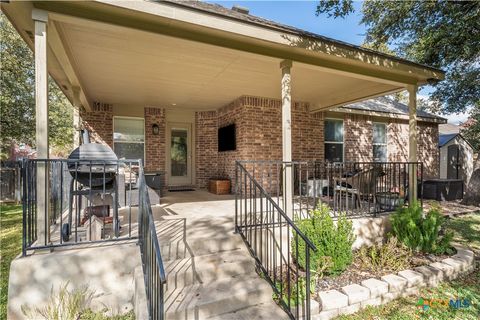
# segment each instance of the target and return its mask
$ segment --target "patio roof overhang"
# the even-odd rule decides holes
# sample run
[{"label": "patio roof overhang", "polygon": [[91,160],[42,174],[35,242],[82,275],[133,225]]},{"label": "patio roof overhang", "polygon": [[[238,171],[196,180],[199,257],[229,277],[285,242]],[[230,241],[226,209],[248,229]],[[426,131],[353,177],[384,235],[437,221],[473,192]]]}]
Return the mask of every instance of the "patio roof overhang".
[{"label": "patio roof overhang", "polygon": [[44,10],[48,15],[47,58],[49,72],[73,104],[89,108],[94,100],[115,105],[172,107],[195,109],[216,109],[243,95],[265,96],[281,98],[280,78],[281,72],[279,65],[282,60],[293,60],[291,87],[292,100],[309,101],[313,112],[403,90],[409,85],[421,85],[433,80],[441,80],[444,76],[441,71],[340,43],[311,38],[224,17],[167,2],[131,1],[95,1],[91,2],[14,2],[2,5],[2,9],[29,45],[33,48],[34,23],[31,16],[33,7]]},{"label": "patio roof overhang", "polygon": [[[409,161],[417,162],[416,96],[419,85],[445,78],[442,71],[329,39],[294,32],[287,28],[267,26],[192,8],[179,3],[140,1],[90,1],[62,2],[38,1],[1,2],[1,8],[22,37],[35,53],[35,85],[37,154],[39,158],[48,158],[48,73],[52,76],[75,107],[89,110],[94,101],[116,105],[125,105],[131,108],[149,106],[215,110],[242,95],[266,96],[282,98],[282,148],[284,161],[291,161],[291,101],[309,101],[314,112],[407,89],[409,96]],[[39,167],[37,171],[38,207],[45,208],[44,200],[49,191],[42,184],[48,174],[46,168]],[[286,165],[286,177],[283,201],[288,202],[292,199],[291,167]],[[415,199],[417,184],[416,169],[413,165],[409,173],[409,193]],[[39,212],[37,218],[38,227],[44,225],[46,212]],[[38,238],[43,238],[44,230],[38,230]]]}]

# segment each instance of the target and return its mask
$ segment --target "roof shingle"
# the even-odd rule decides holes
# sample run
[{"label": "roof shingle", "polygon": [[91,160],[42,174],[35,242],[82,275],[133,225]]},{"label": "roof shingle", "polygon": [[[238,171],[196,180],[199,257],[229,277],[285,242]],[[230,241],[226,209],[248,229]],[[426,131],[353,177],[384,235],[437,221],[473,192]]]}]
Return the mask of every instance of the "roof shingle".
[{"label": "roof shingle", "polygon": [[[407,115],[409,114],[409,110],[408,106],[395,100],[390,97],[384,96],[347,105],[339,108],[346,109],[351,109],[378,112],[392,114],[398,114]],[[417,116],[423,118],[437,119],[446,122],[446,119],[430,113],[426,112],[422,110],[417,110]]]}]

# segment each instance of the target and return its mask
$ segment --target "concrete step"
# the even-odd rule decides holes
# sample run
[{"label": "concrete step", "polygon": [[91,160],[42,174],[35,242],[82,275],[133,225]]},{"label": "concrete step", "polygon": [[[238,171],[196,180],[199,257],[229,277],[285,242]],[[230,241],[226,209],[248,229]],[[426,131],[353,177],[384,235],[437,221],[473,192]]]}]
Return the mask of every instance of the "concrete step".
[{"label": "concrete step", "polygon": [[272,290],[269,284],[255,273],[247,274],[226,278],[206,284],[198,284],[166,291],[166,306],[165,304],[166,315],[168,319],[203,319],[224,314],[261,303],[272,301]]},{"label": "concrete step", "polygon": [[159,237],[168,239],[174,237],[182,237],[191,240],[191,239],[211,237],[217,237],[220,235],[229,235],[234,233],[234,226],[233,217],[213,217],[203,218],[187,217],[179,215],[174,216],[164,216],[155,222],[157,233]]},{"label": "concrete step", "polygon": [[169,289],[174,288],[180,288],[195,284],[204,284],[224,278],[236,276],[247,273],[251,273],[255,271],[255,260],[249,256],[247,250],[238,249],[235,250],[207,255],[190,257],[182,259],[172,260],[165,262],[165,268],[167,276],[167,284]]},{"label": "concrete step", "polygon": [[269,320],[273,319],[278,320],[286,320],[290,319],[288,315],[273,301],[261,303],[244,308],[241,308],[231,312],[218,315],[208,318],[210,320]]},{"label": "concrete step", "polygon": [[163,261],[166,261],[190,258],[194,256],[199,256],[236,250],[247,250],[241,236],[233,234],[213,237],[207,237],[185,238],[180,236],[168,238],[163,236],[159,238],[159,242]]}]

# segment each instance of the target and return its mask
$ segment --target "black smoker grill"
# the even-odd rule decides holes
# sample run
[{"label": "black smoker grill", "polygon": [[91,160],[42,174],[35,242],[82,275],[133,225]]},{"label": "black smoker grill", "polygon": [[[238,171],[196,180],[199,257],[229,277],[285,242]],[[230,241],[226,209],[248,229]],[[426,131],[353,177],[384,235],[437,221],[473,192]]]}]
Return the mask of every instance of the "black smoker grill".
[{"label": "black smoker grill", "polygon": [[[115,235],[118,236],[118,215],[117,198],[118,190],[116,181],[116,177],[118,172],[118,158],[110,147],[104,145],[93,143],[87,143],[81,145],[77,148],[69,155],[68,160],[75,160],[68,163],[68,169],[73,179],[70,185],[70,193],[68,222],[62,226],[62,237],[63,241],[68,241],[72,231],[72,221],[73,201],[75,196],[77,197],[76,208],[77,213],[76,222],[77,226],[80,223],[81,201],[82,196],[86,196],[98,194],[111,194],[113,197],[113,204],[114,218],[113,220]],[[74,183],[78,183],[76,189]],[[110,215],[107,211],[105,216]]]}]

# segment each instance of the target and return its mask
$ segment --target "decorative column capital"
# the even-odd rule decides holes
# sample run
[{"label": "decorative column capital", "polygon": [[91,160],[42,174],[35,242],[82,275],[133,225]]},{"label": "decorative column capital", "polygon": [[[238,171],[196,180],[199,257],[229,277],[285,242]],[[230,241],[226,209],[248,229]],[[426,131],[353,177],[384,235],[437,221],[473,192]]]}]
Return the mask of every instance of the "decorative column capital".
[{"label": "decorative column capital", "polygon": [[406,88],[409,93],[416,92],[418,91],[418,85],[414,84],[410,84],[406,86]]},{"label": "decorative column capital", "polygon": [[44,23],[48,22],[48,11],[43,10],[34,8],[32,10],[32,19],[35,21],[46,22]]}]

